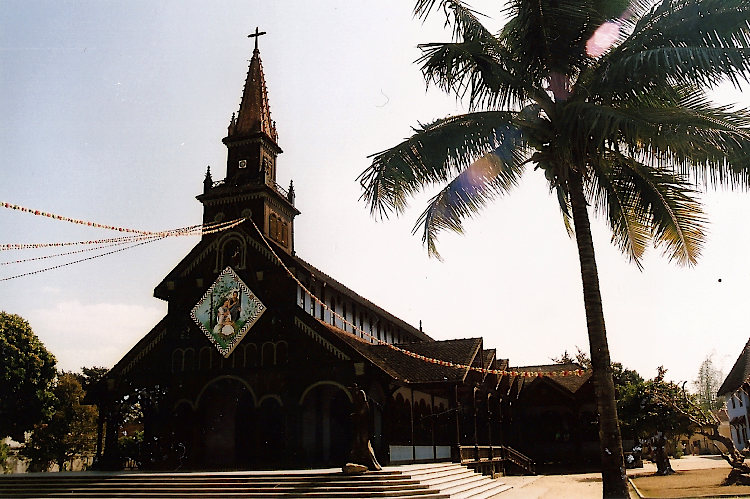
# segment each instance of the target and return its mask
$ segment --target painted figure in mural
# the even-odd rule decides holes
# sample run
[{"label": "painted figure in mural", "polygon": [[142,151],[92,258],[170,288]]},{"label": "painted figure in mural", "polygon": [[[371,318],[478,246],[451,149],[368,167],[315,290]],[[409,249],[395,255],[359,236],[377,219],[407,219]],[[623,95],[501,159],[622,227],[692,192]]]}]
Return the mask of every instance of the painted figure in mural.
[{"label": "painted figure in mural", "polygon": [[230,309],[230,300],[227,298],[219,308],[217,314],[217,323],[214,329],[214,333],[223,335],[224,336],[230,336],[235,332]]},{"label": "painted figure in mural", "polygon": [[367,396],[363,390],[359,389],[354,391],[352,420],[353,424],[353,442],[350,460],[354,463],[365,466],[372,471],[376,471],[381,469],[369,439],[370,415],[369,405],[367,401]]},{"label": "painted figure in mural", "polygon": [[239,319],[241,311],[241,304],[238,291],[234,290],[229,298],[229,309],[232,323],[236,323]]}]

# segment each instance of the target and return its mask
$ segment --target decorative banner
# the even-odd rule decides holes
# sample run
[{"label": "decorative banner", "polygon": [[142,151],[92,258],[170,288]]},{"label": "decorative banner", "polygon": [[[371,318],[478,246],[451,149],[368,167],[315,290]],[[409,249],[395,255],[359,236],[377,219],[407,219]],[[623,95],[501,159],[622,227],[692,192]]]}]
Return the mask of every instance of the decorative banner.
[{"label": "decorative banner", "polygon": [[263,304],[231,268],[227,267],[219,276],[191,311],[192,318],[224,357],[228,357],[249,330],[257,321],[266,309]]}]

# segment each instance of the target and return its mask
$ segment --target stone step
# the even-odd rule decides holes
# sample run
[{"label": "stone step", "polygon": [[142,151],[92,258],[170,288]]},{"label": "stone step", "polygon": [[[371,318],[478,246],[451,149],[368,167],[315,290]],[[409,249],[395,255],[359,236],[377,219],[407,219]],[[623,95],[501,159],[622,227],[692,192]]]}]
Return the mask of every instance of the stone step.
[{"label": "stone step", "polygon": [[453,481],[444,485],[434,486],[430,487],[441,491],[441,493],[455,494],[478,487],[485,483],[486,477],[480,474],[475,473],[470,476],[458,481]]},{"label": "stone step", "polygon": [[467,468],[456,463],[451,463],[446,465],[427,468],[418,468],[402,470],[404,474],[408,474],[409,476],[420,479],[425,479],[434,476],[439,476],[443,474],[469,470]]},{"label": "stone step", "polygon": [[198,488],[223,487],[227,488],[248,487],[249,485],[266,487],[311,485],[332,487],[373,486],[384,486],[401,487],[419,485],[420,481],[416,479],[412,479],[407,476],[386,480],[382,479],[366,480],[304,480],[300,479],[282,480],[278,478],[261,480],[253,479],[244,479],[240,481],[224,481],[220,480],[202,481],[194,481],[183,479],[151,481],[141,480],[63,480],[48,479],[10,480],[0,479],[0,490],[10,487],[26,486],[32,484],[37,487],[46,488],[63,486],[88,487],[114,487],[126,485],[132,487],[167,488],[186,486]]},{"label": "stone step", "polygon": [[96,497],[169,498],[295,497],[340,498],[381,497],[449,498],[449,496],[433,490],[398,470],[347,476],[340,472],[242,473],[117,473],[35,474],[0,477],[0,497],[27,498],[34,497],[57,498],[70,497],[92,498]]},{"label": "stone step", "polygon": [[173,493],[137,491],[127,490],[129,491],[83,492],[77,491],[73,492],[45,493],[40,496],[39,492],[30,491],[5,495],[1,496],[6,499],[38,499],[42,497],[46,499],[79,498],[91,499],[96,498],[123,498],[146,499],[174,499],[185,498],[208,499],[235,498],[281,498],[285,497],[304,498],[328,498],[332,499],[343,498],[360,499],[364,497],[395,498],[409,498],[450,499],[450,495],[432,491],[406,492],[383,491],[375,492],[367,492],[365,497],[360,491],[341,491],[334,493],[327,491],[302,492],[294,490],[290,491],[258,492],[224,492],[207,494],[198,492],[177,491]]},{"label": "stone step", "polygon": [[414,473],[407,470],[402,471],[415,479],[419,479],[423,485],[427,485],[432,489],[441,493],[450,495],[451,499],[488,499],[493,498],[512,488],[501,480],[495,479],[476,473],[465,466],[455,463],[450,463],[449,465],[420,470],[416,469]]},{"label": "stone step", "polygon": [[438,474],[428,476],[423,478],[421,477],[411,477],[418,479],[422,484],[446,486],[451,483],[459,482],[462,480],[476,476],[476,473],[466,468],[458,468],[460,469],[446,471]]},{"label": "stone step", "polygon": [[484,484],[480,487],[470,490],[453,494],[450,495],[451,499],[488,499],[496,497],[503,492],[512,489],[512,486],[500,481],[490,479],[489,482]]}]

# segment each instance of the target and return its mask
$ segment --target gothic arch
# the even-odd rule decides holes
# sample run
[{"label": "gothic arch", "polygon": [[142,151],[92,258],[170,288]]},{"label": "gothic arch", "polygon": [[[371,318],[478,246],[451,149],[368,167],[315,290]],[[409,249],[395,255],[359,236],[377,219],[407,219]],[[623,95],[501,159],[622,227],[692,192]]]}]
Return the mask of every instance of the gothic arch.
[{"label": "gothic arch", "polygon": [[232,263],[232,253],[239,250],[239,269],[246,269],[247,246],[245,241],[241,234],[235,231],[231,231],[223,235],[216,243],[216,263],[214,271],[218,273]]},{"label": "gothic arch", "polygon": [[264,342],[261,348],[261,366],[265,367],[268,366],[276,366],[276,344],[273,342],[267,341],[269,342]]},{"label": "gothic arch", "polygon": [[202,387],[197,396],[193,407],[198,407],[200,404],[200,400],[207,388],[213,384],[221,380],[226,379],[231,379],[240,382],[248,391],[251,395],[253,400],[253,404],[257,407],[258,401],[257,396],[252,388],[247,381],[242,378],[238,376],[232,375],[222,375],[214,378],[210,380]]},{"label": "gothic arch", "polygon": [[331,385],[340,388],[346,395],[350,403],[354,403],[351,394],[347,388],[343,385],[334,381],[326,380],[324,381],[319,381],[312,384],[307,387],[302,394],[299,401],[299,405],[303,405],[305,398],[310,391],[319,386],[324,385]]},{"label": "gothic arch", "polygon": [[184,356],[184,352],[182,348],[177,348],[172,352],[171,361],[171,373],[183,372]]},{"label": "gothic arch", "polygon": [[181,405],[186,405],[191,409],[189,410],[194,411],[196,406],[193,403],[193,402],[188,399],[184,398],[177,400],[173,406],[173,407],[172,411],[175,412],[179,409]]},{"label": "gothic arch", "polygon": [[200,349],[199,353],[198,366],[198,370],[208,370],[212,369],[212,358],[213,360],[212,352],[213,348],[209,346],[205,346]]},{"label": "gothic arch", "polygon": [[257,407],[260,407],[263,403],[266,400],[270,399],[274,400],[278,402],[279,406],[283,407],[284,406],[283,402],[281,398],[278,394],[264,394],[257,402]]}]

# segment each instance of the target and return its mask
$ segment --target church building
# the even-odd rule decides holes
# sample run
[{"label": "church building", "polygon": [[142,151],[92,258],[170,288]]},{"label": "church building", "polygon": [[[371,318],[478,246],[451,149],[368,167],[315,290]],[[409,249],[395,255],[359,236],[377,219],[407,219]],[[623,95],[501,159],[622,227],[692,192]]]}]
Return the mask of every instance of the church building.
[{"label": "church building", "polygon": [[155,288],[154,296],[168,302],[168,313],[109,372],[88,396],[101,410],[96,460],[102,468],[121,468],[124,456],[117,443],[124,423],[135,421],[144,431],[138,462],[143,469],[257,469],[342,466],[351,450],[353,393],[364,389],[370,408],[370,441],[381,465],[459,459],[459,446],[510,445],[539,461],[598,449],[595,407],[589,374],[565,377],[544,375],[580,369],[576,364],[514,369],[479,337],[438,341],[371,302],[301,258],[295,249],[294,226],[297,214],[294,187],[277,185],[277,158],[282,151],[270,110],[265,79],[256,37],[238,113],[232,115],[224,142],[227,148],[226,176],[216,182],[208,170],[198,202],[202,202],[204,231],[200,241]]}]

